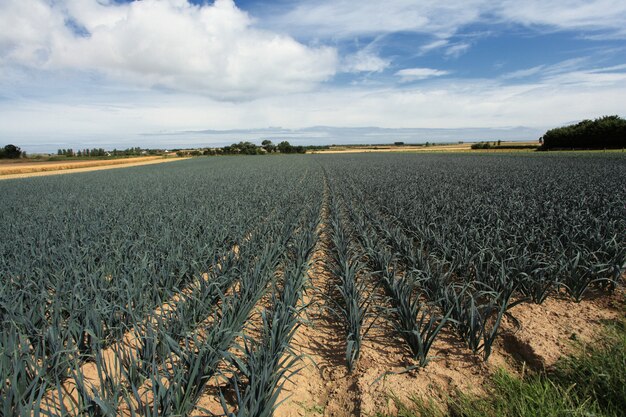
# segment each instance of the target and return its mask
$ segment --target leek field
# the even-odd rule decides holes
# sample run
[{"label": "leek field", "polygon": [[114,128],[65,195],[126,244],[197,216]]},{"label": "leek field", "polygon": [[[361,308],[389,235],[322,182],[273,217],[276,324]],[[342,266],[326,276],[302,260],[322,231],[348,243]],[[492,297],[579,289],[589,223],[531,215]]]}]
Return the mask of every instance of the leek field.
[{"label": "leek field", "polygon": [[[516,306],[562,296],[579,303],[589,297],[607,297],[621,286],[626,265],[626,158],[620,154],[373,154],[313,155],[198,158],[167,164],[0,182],[0,416],[201,416],[212,412],[240,416],[271,416],[280,409],[286,381],[302,367],[303,358],[292,350],[293,337],[307,321],[311,295],[323,290],[310,283],[315,266],[323,263],[330,277],[323,301],[343,340],[342,364],[349,374],[359,362],[362,347],[377,324],[386,320],[401,339],[415,369],[428,368],[433,345],[443,330],[452,331],[461,347],[482,360],[489,360],[504,317]],[[219,409],[206,410],[208,396]]]}]

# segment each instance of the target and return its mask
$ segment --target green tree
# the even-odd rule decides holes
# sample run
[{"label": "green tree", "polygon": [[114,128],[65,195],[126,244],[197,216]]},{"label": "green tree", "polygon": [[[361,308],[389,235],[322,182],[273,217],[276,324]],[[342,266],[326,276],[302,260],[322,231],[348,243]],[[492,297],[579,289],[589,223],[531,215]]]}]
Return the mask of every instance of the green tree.
[{"label": "green tree", "polygon": [[262,141],[262,147],[269,153],[273,152],[276,150],[276,146],[273,144],[271,140],[270,140],[267,139]]},{"label": "green tree", "polygon": [[280,153],[292,153],[294,152],[293,147],[288,141],[283,141],[279,143],[277,147]]},{"label": "green tree", "polygon": [[3,148],[1,154],[0,152],[0,157],[5,158],[12,159],[16,159],[21,157],[22,156],[22,152],[20,148],[12,144],[8,144]]},{"label": "green tree", "polygon": [[594,120],[584,120],[576,124],[570,125],[549,130],[542,137],[544,149],[555,148],[584,148],[588,149],[617,148],[622,148],[626,147],[626,120],[616,115],[600,117]]}]

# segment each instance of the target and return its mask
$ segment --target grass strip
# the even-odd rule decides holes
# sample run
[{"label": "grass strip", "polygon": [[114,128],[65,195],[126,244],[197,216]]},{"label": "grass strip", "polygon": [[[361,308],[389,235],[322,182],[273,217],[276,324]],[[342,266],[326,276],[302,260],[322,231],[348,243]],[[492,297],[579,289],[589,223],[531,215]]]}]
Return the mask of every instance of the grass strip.
[{"label": "grass strip", "polygon": [[[431,401],[415,397],[406,402],[393,397],[398,411],[392,416],[405,417],[468,417],[525,416],[548,417],[575,416],[617,417],[626,415],[626,318],[608,323],[603,332],[595,341],[586,343],[578,342],[576,354],[561,359],[552,371],[537,373],[526,373],[520,377],[501,370],[494,374],[487,395],[480,397],[459,392],[454,393],[447,401],[447,410]],[[377,413],[378,417],[391,417],[391,414]]]}]

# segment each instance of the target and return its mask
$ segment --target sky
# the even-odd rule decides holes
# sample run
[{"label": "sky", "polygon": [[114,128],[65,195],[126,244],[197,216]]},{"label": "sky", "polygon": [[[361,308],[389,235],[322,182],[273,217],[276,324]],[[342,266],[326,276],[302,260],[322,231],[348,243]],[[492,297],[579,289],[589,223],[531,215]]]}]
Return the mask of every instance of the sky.
[{"label": "sky", "polygon": [[585,119],[615,114],[626,116],[626,0],[359,0],[141,0],[0,0],[0,143],[14,143],[29,152],[46,152],[68,147],[176,147],[223,145],[238,140],[287,139],[296,144],[427,142],[510,139],[535,140],[547,129]]}]

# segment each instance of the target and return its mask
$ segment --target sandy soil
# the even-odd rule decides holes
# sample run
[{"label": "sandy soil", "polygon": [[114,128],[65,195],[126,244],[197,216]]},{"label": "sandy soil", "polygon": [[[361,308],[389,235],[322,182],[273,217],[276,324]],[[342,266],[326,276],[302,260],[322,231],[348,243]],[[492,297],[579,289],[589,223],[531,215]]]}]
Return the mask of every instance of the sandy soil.
[{"label": "sandy soil", "polygon": [[309,304],[304,322],[298,329],[292,341],[293,352],[302,357],[301,369],[286,382],[278,401],[284,401],[275,412],[275,417],[285,417],[315,415],[347,416],[360,415],[357,381],[353,374],[349,374],[344,364],[344,333],[339,322],[324,305],[324,292],[327,294],[333,277],[328,263],[330,242],[328,226],[328,190],[326,186],[322,210],[322,220],[317,231],[319,240],[314,250],[309,274],[311,287],[305,295],[304,302]]},{"label": "sandy soil", "polygon": [[105,160],[86,161],[50,162],[24,163],[16,164],[4,164],[0,165],[0,180],[6,179],[23,178],[38,176],[54,175],[81,172],[86,172],[105,169],[122,168],[183,160],[189,158],[164,158],[156,156],[154,157],[145,157]]},{"label": "sandy soil", "polygon": [[622,287],[611,297],[596,297],[592,296],[578,304],[563,297],[548,298],[542,305],[525,303],[513,308],[510,313],[520,324],[519,329],[511,319],[505,319],[502,327],[503,331],[498,341],[498,352],[514,360],[508,362],[517,364],[524,362],[527,367],[539,370],[552,367],[561,356],[575,352],[575,340],[593,342],[606,321],[619,318],[623,315],[618,306],[626,301],[626,295]]},{"label": "sandy soil", "polygon": [[[503,325],[501,334],[493,348],[492,354],[487,362],[470,351],[457,336],[447,329],[442,332],[431,350],[432,361],[423,369],[411,369],[416,363],[410,356],[402,341],[388,323],[383,322],[381,326],[366,337],[359,362],[352,374],[348,374],[343,355],[345,346],[342,338],[343,332],[319,310],[311,312],[311,324],[302,327],[297,337],[295,345],[299,352],[307,356],[302,365],[303,369],[288,382],[283,396],[286,400],[277,410],[276,417],[310,416],[346,417],[374,415],[378,412],[396,412],[394,397],[406,402],[415,396],[444,405],[446,396],[459,389],[467,393],[484,394],[484,387],[497,369],[504,368],[516,374],[521,368],[546,369],[554,365],[560,356],[574,351],[575,345],[571,340],[593,341],[601,330],[603,320],[619,318],[619,311],[598,300],[588,300],[578,303],[564,299],[549,299],[543,305],[523,304],[515,307],[511,313],[519,323],[509,320]],[[319,274],[313,278],[314,284],[323,284],[325,278]]]}]

